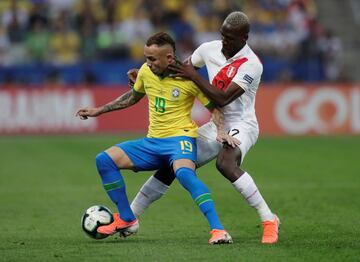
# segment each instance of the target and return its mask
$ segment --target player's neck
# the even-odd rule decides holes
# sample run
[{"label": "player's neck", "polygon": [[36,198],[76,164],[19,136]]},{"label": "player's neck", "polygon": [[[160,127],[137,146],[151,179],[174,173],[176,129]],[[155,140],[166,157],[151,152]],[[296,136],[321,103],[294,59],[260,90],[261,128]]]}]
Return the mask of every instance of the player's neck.
[{"label": "player's neck", "polygon": [[166,77],[170,76],[173,72],[170,70],[166,69],[165,71],[160,74],[156,75],[160,78],[163,79]]},{"label": "player's neck", "polygon": [[225,56],[226,60],[228,60],[233,57],[239,52],[243,49],[246,44],[246,43],[238,49],[231,52],[232,53],[225,52],[227,51],[222,49],[221,51],[224,56]]}]

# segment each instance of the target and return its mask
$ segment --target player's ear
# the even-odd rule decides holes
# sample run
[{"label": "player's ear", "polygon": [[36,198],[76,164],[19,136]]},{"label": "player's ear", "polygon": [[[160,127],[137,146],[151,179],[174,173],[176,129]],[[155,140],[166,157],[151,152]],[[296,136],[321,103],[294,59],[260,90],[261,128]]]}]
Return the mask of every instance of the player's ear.
[{"label": "player's ear", "polygon": [[167,55],[167,59],[169,64],[175,64],[176,62],[176,58],[174,54],[172,53],[168,53]]}]

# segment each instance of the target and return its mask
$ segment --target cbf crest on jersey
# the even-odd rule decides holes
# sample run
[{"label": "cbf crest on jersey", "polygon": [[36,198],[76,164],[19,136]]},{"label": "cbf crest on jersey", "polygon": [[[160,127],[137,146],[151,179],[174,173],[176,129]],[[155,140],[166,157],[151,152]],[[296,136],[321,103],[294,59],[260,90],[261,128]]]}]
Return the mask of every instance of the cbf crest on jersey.
[{"label": "cbf crest on jersey", "polygon": [[235,66],[232,66],[230,65],[227,70],[226,74],[229,78],[233,78],[235,76],[237,69]]},{"label": "cbf crest on jersey", "polygon": [[172,90],[172,96],[174,99],[178,99],[180,95],[180,89],[176,87],[175,86]]}]

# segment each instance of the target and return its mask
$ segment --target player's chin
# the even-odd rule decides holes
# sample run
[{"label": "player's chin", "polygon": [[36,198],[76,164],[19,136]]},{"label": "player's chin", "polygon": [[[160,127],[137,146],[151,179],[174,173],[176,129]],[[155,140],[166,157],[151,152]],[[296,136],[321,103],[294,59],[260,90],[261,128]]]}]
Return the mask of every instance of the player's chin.
[{"label": "player's chin", "polygon": [[232,52],[234,51],[230,48],[226,46],[223,46],[222,51],[223,54],[230,56],[230,54],[234,53]]},{"label": "player's chin", "polygon": [[228,50],[226,47],[227,46],[223,46],[221,50],[223,52],[221,53],[228,54],[229,51]]},{"label": "player's chin", "polygon": [[161,74],[160,70],[157,68],[152,67],[151,69],[150,67],[150,69],[153,73],[157,75]]},{"label": "player's chin", "polygon": [[155,71],[153,71],[152,69],[152,71],[155,75],[160,76],[162,74],[158,72],[160,71],[153,70]]}]

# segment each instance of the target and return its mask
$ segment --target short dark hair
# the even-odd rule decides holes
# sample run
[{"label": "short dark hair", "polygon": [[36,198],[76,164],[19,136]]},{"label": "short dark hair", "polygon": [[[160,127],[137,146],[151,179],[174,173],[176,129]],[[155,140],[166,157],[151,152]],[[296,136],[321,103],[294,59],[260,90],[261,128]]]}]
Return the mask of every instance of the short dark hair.
[{"label": "short dark hair", "polygon": [[147,46],[155,45],[162,46],[168,44],[172,47],[174,52],[175,52],[176,48],[175,46],[175,42],[170,35],[164,32],[160,32],[153,35],[147,40],[146,45]]},{"label": "short dark hair", "polygon": [[241,28],[242,28],[243,32],[247,34],[249,33],[250,29],[250,24],[249,19],[245,13],[239,11],[235,11],[231,13],[225,18],[224,23],[226,23],[234,27]]}]

